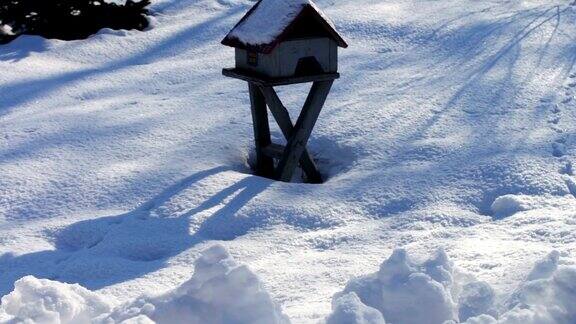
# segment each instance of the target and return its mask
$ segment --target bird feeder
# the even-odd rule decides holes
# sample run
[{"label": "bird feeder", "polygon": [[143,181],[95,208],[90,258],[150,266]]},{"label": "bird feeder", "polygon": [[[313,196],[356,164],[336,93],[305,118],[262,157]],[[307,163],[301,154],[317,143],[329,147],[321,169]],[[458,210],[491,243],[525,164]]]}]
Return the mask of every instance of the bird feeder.
[{"label": "bird feeder", "polygon": [[[282,181],[289,182],[298,166],[302,168],[308,181],[314,183],[322,183],[322,178],[306,146],[310,135],[335,79],[339,78],[338,67],[338,47],[344,48],[348,46],[331,22],[311,0],[259,0],[225,37],[221,44],[235,48],[235,67],[223,69],[223,75],[248,82],[257,156],[256,171],[259,175]],[[293,125],[288,112],[278,97],[274,87],[309,82],[313,84],[295,125]],[[271,143],[267,105],[287,141],[285,146]]]}]

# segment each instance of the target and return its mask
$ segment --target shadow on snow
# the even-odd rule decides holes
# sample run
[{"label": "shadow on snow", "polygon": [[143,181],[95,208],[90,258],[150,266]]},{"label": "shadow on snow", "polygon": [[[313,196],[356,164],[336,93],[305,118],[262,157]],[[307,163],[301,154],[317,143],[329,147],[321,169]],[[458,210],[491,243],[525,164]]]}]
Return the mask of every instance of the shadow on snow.
[{"label": "shadow on snow", "polygon": [[[0,257],[0,296],[8,293],[13,287],[13,282],[25,275],[32,275],[72,283],[79,283],[90,289],[97,289],[136,278],[162,268],[167,258],[178,254],[198,244],[212,240],[232,240],[259,226],[264,226],[262,219],[240,216],[236,213],[252,199],[260,194],[271,184],[270,180],[252,176],[244,178],[221,190],[199,205],[176,217],[166,217],[153,215],[159,208],[199,181],[230,169],[223,167],[218,167],[199,172],[180,181],[130,212],[119,215],[81,221],[51,233],[55,250],[43,251],[16,256],[5,254]],[[194,218],[203,212],[205,216],[193,229]],[[217,207],[216,211],[210,210]]]}]

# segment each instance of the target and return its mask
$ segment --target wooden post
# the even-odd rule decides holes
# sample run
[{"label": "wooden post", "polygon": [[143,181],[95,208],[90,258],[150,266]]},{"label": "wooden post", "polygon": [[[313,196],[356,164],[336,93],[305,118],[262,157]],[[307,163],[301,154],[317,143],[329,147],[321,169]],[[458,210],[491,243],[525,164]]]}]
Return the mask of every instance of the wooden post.
[{"label": "wooden post", "polygon": [[[274,78],[270,78],[239,69],[223,69],[222,73],[226,76],[247,81],[249,86],[257,159],[256,174],[262,176],[286,182],[290,182],[295,170],[299,164],[305,173],[307,181],[311,183],[322,183],[322,177],[312,157],[306,148],[307,143],[334,81],[340,77],[337,72],[311,75]],[[293,125],[288,110],[283,105],[274,88],[276,86],[287,85],[314,82],[295,125]],[[271,142],[269,124],[267,112],[267,105],[287,141],[285,146],[277,144]]]},{"label": "wooden post", "polygon": [[[265,98],[269,108],[273,116],[280,128],[285,138],[290,140],[294,128],[288,111],[284,106],[272,86],[259,86]],[[322,178],[312,157],[305,148],[299,160],[299,161],[302,168],[306,174],[307,180],[311,183],[322,183]]]},{"label": "wooden post", "polygon": [[303,107],[300,115],[289,138],[283,155],[275,171],[275,179],[286,182],[291,181],[292,176],[303,153],[308,140],[333,83],[333,79],[329,81],[318,81],[314,82],[309,94]]},{"label": "wooden post", "polygon": [[271,144],[269,125],[265,100],[261,92],[255,84],[249,82],[249,90],[254,131],[256,158],[257,158],[256,167],[256,174],[265,177],[272,177],[274,173],[274,162],[272,158],[265,155],[263,149]]}]

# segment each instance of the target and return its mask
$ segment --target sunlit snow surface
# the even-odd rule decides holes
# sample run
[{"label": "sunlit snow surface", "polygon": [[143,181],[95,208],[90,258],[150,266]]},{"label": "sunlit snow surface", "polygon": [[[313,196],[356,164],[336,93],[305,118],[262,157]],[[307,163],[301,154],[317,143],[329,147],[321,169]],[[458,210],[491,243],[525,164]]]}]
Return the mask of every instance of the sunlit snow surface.
[{"label": "sunlit snow surface", "polygon": [[317,13],[329,24],[334,28],[333,22],[325,14],[315,3],[309,0],[292,0],[288,1],[282,0],[264,0],[259,3],[249,15],[230,31],[229,37],[236,39],[242,43],[252,45],[263,45],[273,43],[289,26],[307,5],[312,6]]},{"label": "sunlit snow surface", "polygon": [[272,42],[280,35],[302,10],[305,6],[311,3],[309,0],[293,0],[289,1],[277,0],[266,0],[259,3],[255,10],[252,12],[248,18],[241,22],[231,32],[230,36],[237,39],[242,43],[255,45],[264,44],[268,44]]},{"label": "sunlit snow surface", "polygon": [[[491,285],[457,269],[442,249],[438,250],[433,257],[422,263],[415,263],[403,249],[397,249],[381,266],[378,272],[352,279],[343,291],[334,295],[331,314],[320,323],[333,324],[385,324],[386,318],[393,323],[419,324],[424,323],[493,323],[514,324],[573,323],[576,318],[576,267],[559,266],[559,253],[555,250],[535,265],[530,274],[505,300],[497,303],[497,297]],[[267,324],[289,324],[290,320],[273,300],[258,278],[247,266],[238,264],[221,245],[214,245],[202,252],[195,264],[192,278],[173,290],[163,294],[145,295],[119,305],[109,297],[88,290],[76,284],[69,284],[27,276],[15,282],[15,290],[1,299],[0,316],[17,323],[96,323],[220,324],[225,323]]]},{"label": "sunlit snow surface", "polygon": [[[418,265],[440,247],[461,270],[491,285],[499,306],[527,279],[535,263],[556,249],[562,266],[573,266],[576,260],[576,178],[573,173],[576,114],[576,67],[576,8],[567,1],[388,1],[350,0],[317,2],[351,44],[340,55],[341,79],[336,81],[308,145],[328,179],[323,185],[277,183],[249,175],[247,164],[253,141],[247,84],[221,76],[219,69],[233,65],[233,50],[218,43],[254,2],[233,0],[155,1],[154,27],[146,32],[105,30],[87,40],[67,42],[24,36],[0,49],[0,296],[13,292],[15,281],[27,275],[62,282],[77,283],[103,297],[126,303],[141,295],[169,292],[187,282],[200,251],[216,242],[223,244],[238,263],[250,266],[272,298],[293,323],[315,323],[332,313],[332,299],[353,277],[375,273],[395,248],[404,248]],[[295,118],[308,89],[304,86],[279,87],[281,97]],[[370,312],[350,296],[340,302]],[[273,126],[274,141],[282,142],[281,132]]]}]

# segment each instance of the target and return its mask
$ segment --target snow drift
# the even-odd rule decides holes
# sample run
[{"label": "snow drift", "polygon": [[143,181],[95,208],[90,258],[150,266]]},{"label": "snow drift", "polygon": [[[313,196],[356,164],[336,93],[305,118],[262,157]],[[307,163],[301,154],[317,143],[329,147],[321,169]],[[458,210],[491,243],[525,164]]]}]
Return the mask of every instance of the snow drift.
[{"label": "snow drift", "polygon": [[439,250],[434,257],[420,264],[412,262],[405,250],[397,249],[381,266],[377,273],[350,280],[343,292],[336,294],[333,301],[333,313],[327,318],[327,324],[372,323],[385,323],[385,320],[395,323],[514,323],[532,324],[545,323],[575,323],[576,316],[576,267],[558,267],[559,255],[555,250],[536,264],[524,283],[508,298],[504,298],[503,305],[496,305],[496,297],[493,289],[487,284],[462,273],[456,269],[443,250]]},{"label": "snow drift", "polygon": [[262,287],[259,278],[245,266],[237,264],[223,247],[218,244],[204,251],[195,264],[195,273],[191,279],[175,290],[158,297],[144,297],[121,307],[110,316],[116,323],[128,319],[133,319],[139,316],[145,316],[157,323],[196,323],[200,324],[221,323],[260,323],[264,324],[287,323],[287,319],[274,303],[269,295]]},{"label": "snow drift", "polygon": [[196,262],[194,274],[190,280],[174,290],[155,297],[141,297],[132,302],[120,306],[113,310],[111,304],[98,294],[76,285],[66,284],[44,279],[39,279],[29,276],[18,281],[13,292],[2,298],[2,305],[0,311],[5,312],[15,322],[52,323],[190,323],[206,324],[215,323],[259,323],[274,324],[289,323],[287,319],[262,287],[259,278],[245,266],[237,264],[222,246],[216,245],[202,252]]},{"label": "snow drift", "polygon": [[379,272],[350,281],[342,294],[335,295],[337,301],[347,294],[352,292],[359,296],[363,303],[380,311],[386,320],[395,323],[441,323],[447,320],[453,320],[458,318],[456,304],[452,297],[452,291],[454,287],[453,266],[443,251],[439,251],[435,257],[420,265],[412,262],[409,258],[405,250],[397,249],[381,266]]},{"label": "snow drift", "polygon": [[[376,273],[351,280],[343,291],[334,296],[332,305],[333,311],[325,320],[325,324],[362,324],[405,323],[466,323],[470,324],[509,323],[533,324],[548,323],[568,324],[576,322],[576,267],[559,266],[559,254],[555,251],[536,264],[526,280],[509,296],[497,296],[490,285],[458,270],[443,251],[439,250],[433,257],[422,263],[413,262],[405,250],[396,249]],[[238,323],[286,324],[290,322],[263,288],[259,278],[244,265],[239,265],[222,246],[216,245],[203,251],[195,263],[195,271],[191,279],[179,287],[160,296],[144,296],[116,307],[114,300],[109,300],[76,284],[67,284],[28,276],[17,281],[15,290],[2,298],[0,321],[3,313],[11,322],[56,323],[195,323],[217,324]]]},{"label": "snow drift", "polygon": [[518,289],[506,303],[508,311],[501,316],[498,323],[555,323],[564,324],[576,322],[576,267],[562,267],[558,265],[559,259],[559,254],[554,251],[547,256],[543,261],[538,262],[528,277],[528,281],[521,285]]},{"label": "snow drift", "polygon": [[111,305],[103,297],[76,284],[67,284],[45,279],[38,279],[31,276],[26,276],[16,282],[14,291],[8,295],[2,298],[0,310],[13,317],[14,322],[37,323],[88,323],[94,320],[99,316],[108,312],[111,310]]}]

